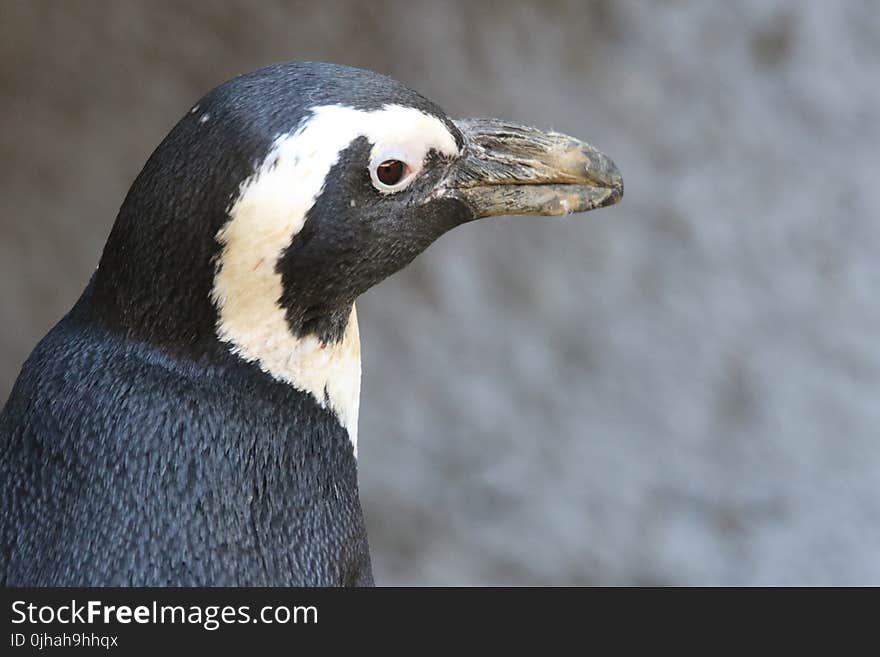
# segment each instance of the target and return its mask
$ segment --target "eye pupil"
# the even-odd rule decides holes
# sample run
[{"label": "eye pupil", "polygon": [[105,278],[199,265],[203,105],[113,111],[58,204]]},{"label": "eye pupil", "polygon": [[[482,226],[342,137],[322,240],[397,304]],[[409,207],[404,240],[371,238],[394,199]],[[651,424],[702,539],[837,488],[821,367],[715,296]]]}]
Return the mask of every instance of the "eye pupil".
[{"label": "eye pupil", "polygon": [[401,160],[386,160],[377,166],[376,175],[380,182],[388,186],[392,186],[398,183],[404,176],[406,170],[406,166]]}]

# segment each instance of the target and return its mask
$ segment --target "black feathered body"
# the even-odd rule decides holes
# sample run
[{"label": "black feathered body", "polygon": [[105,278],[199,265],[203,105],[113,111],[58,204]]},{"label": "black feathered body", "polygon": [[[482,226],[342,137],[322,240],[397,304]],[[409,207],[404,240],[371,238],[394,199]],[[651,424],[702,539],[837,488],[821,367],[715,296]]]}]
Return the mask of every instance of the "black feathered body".
[{"label": "black feathered body", "polygon": [[77,307],[44,338],[27,361],[0,418],[0,522],[2,529],[0,576],[5,586],[99,585],[324,586],[373,584],[367,542],[358,496],[356,463],[350,439],[335,417],[309,396],[271,378],[257,367],[220,351],[207,362],[191,362],[114,332],[94,319],[88,291]]}]

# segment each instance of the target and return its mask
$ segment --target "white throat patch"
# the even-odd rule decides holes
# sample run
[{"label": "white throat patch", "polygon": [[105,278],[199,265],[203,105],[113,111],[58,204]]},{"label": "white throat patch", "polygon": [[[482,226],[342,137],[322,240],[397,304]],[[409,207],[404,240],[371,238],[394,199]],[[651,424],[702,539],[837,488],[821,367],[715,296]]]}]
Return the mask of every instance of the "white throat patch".
[{"label": "white throat patch", "polygon": [[276,270],[277,262],[305,222],[306,216],[323,190],[327,176],[342,151],[361,135],[371,141],[374,154],[385,148],[402,148],[423,160],[431,148],[448,155],[459,154],[455,139],[441,120],[411,107],[388,105],[372,112],[333,105],[317,107],[295,132],[277,136],[272,150],[250,178],[243,183],[238,196],[232,203],[229,220],[215,236],[221,246],[211,297],[218,311],[217,336],[231,345],[231,350],[249,362],[256,362],[268,374],[312,395],[322,406],[329,407],[346,429],[357,453],[357,428],[361,373],[359,331],[354,306],[342,341],[325,345],[315,336],[296,337],[290,332],[284,310],[279,303],[283,290],[281,275]]}]

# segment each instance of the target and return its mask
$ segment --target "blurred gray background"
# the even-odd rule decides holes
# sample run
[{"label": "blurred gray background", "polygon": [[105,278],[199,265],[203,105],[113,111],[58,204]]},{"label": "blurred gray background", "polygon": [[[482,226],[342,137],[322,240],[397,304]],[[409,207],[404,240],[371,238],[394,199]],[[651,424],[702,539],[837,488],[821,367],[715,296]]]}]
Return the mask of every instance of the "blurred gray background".
[{"label": "blurred gray background", "polygon": [[153,148],[204,92],[233,75],[279,60],[322,59],[369,68],[400,78],[457,116],[498,116],[582,136],[612,156],[625,174],[626,198],[615,208],[557,219],[521,218],[481,221],[451,232],[405,270],[359,301],[364,360],[359,473],[378,583],[385,584],[880,584],[880,29],[880,5],[872,2],[647,2],[599,0],[588,2],[48,2],[0,0],[0,401],[5,400],[21,364],[40,337],[70,308],[90,276],[126,190]]}]

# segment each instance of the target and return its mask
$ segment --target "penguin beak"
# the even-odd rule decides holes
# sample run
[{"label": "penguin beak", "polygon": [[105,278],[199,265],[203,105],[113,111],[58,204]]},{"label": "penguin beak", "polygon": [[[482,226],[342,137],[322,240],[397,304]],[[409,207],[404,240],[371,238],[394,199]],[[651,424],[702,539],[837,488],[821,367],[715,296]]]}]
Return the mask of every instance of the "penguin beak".
[{"label": "penguin beak", "polygon": [[543,132],[533,128],[490,119],[463,119],[455,122],[465,138],[464,154],[447,177],[445,195],[457,198],[471,208],[475,219],[498,215],[542,215],[549,216],[583,212],[617,203],[623,196],[623,178],[612,160],[587,143],[556,132]]}]

